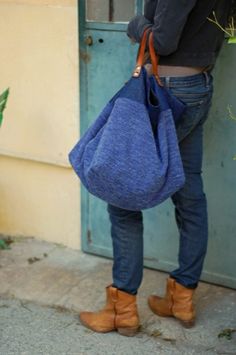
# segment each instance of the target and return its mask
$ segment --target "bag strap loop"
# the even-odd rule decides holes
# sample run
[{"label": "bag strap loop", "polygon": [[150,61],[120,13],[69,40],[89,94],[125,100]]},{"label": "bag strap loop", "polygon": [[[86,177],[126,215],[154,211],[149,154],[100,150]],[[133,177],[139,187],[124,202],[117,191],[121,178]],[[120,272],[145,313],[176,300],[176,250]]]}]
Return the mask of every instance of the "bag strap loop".
[{"label": "bag strap loop", "polygon": [[158,74],[158,69],[159,57],[156,53],[155,51],[153,37],[153,33],[151,32],[149,36],[149,51],[151,59],[152,67],[153,74],[157,81],[160,86],[164,86],[163,85]]},{"label": "bag strap loop", "polygon": [[147,40],[149,29],[146,29],[143,34],[143,36],[139,47],[136,64],[133,74],[133,77],[139,77],[140,73],[141,73],[141,69],[144,64],[144,58],[147,41]]},{"label": "bag strap loop", "polygon": [[[136,64],[133,74],[133,77],[139,77],[142,68],[144,64],[144,60],[145,52],[147,45],[147,39],[148,41],[148,47],[150,55],[152,66],[153,74],[157,81],[159,85],[163,86],[161,82],[160,78],[158,74],[158,67],[159,57],[155,52],[153,38],[153,33],[149,31],[151,30],[148,28],[144,31],[143,35],[139,48]],[[148,37],[149,34],[149,39]]]}]

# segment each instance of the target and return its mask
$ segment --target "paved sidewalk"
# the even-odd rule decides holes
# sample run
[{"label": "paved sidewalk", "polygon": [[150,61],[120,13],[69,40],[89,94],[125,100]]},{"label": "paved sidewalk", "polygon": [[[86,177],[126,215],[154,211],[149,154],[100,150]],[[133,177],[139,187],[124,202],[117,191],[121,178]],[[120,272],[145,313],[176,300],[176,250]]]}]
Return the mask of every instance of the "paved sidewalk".
[{"label": "paved sidewalk", "polygon": [[218,334],[227,329],[236,329],[236,291],[222,287],[201,283],[195,295],[195,299],[198,318],[196,326],[191,329],[185,329],[174,319],[163,319],[152,314],[146,303],[147,296],[151,293],[163,294],[167,274],[160,272],[144,269],[144,281],[139,293],[138,302],[142,326],[141,332],[132,338],[123,337],[114,332],[107,334],[100,334],[92,332],[81,325],[78,318],[78,311],[83,310],[96,310],[103,306],[105,296],[104,287],[111,282],[111,261],[106,259],[84,254],[80,252],[34,239],[20,239],[11,245],[11,250],[0,250],[0,355],[17,354],[27,355],[48,354],[66,354],[70,355],[91,354],[118,354],[126,355],[133,354],[187,354],[236,354],[236,333],[232,333],[231,340],[224,337],[218,338]]}]

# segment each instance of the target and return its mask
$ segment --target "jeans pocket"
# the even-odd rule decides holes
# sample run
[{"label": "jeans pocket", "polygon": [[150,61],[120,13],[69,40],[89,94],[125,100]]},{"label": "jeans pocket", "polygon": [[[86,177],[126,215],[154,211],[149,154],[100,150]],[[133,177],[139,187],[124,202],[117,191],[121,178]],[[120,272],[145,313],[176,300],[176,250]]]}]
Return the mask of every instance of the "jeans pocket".
[{"label": "jeans pocket", "polygon": [[198,97],[198,99],[191,99],[184,101],[186,103],[186,107],[185,111],[178,124],[177,129],[178,140],[181,141],[193,131],[196,126],[201,124],[202,125],[206,120],[208,116],[209,109],[211,105],[211,95],[207,95],[206,97]]},{"label": "jeans pocket", "polygon": [[194,92],[183,90],[178,90],[175,89],[171,90],[174,96],[175,96],[181,101],[188,106],[192,107],[193,106],[199,106],[203,104],[208,100],[209,96],[209,90],[208,90],[204,92]]}]

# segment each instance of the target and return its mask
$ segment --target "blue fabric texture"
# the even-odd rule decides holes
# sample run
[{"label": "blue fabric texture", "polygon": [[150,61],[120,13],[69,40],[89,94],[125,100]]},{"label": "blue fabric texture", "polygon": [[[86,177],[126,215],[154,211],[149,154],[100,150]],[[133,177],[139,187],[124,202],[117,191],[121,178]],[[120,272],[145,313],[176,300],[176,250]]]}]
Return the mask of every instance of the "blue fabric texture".
[{"label": "blue fabric texture", "polygon": [[143,67],[139,78],[132,77],[124,87],[112,98],[92,125],[72,150],[69,155],[70,162],[75,171],[89,192],[115,206],[135,211],[152,207],[160,203],[176,192],[184,185],[185,179],[178,143],[173,115],[173,112],[177,121],[184,111],[184,105],[165,89],[159,85],[154,77],[148,77],[146,70]]}]

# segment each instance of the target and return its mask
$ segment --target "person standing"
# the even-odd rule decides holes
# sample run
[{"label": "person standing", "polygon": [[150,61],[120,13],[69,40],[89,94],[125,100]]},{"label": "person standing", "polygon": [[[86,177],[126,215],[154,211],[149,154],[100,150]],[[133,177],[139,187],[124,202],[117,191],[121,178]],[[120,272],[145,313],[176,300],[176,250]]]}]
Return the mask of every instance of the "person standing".
[{"label": "person standing", "polygon": [[[163,83],[175,95],[186,104],[186,109],[177,128],[177,134],[186,180],[184,187],[172,196],[180,239],[178,259],[178,268],[172,271],[167,279],[166,292],[164,297],[153,295],[149,297],[148,302],[150,309],[159,316],[172,316],[179,320],[185,327],[193,327],[196,316],[193,304],[193,294],[197,287],[200,278],[207,249],[208,232],[207,209],[207,203],[202,181],[203,127],[208,115],[211,104],[213,89],[213,79],[210,72],[214,65],[224,39],[224,33],[214,24],[207,19],[214,14],[222,27],[226,27],[231,4],[231,0],[145,0],[144,15],[134,17],[129,23],[127,33],[132,40],[140,42],[143,34],[146,29],[152,30],[155,49],[160,58],[159,63],[159,74]],[[106,288],[107,300],[105,308],[98,312],[80,312],[80,320],[85,326],[95,331],[104,332],[116,330],[122,335],[131,336],[137,332],[140,324],[136,302],[136,296],[143,277],[143,220],[141,211],[133,211],[122,209],[112,205],[108,205],[108,212],[110,217],[114,259],[113,268],[113,284]]]}]

